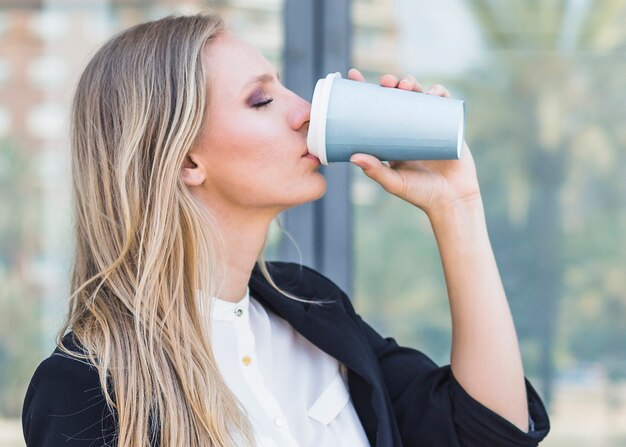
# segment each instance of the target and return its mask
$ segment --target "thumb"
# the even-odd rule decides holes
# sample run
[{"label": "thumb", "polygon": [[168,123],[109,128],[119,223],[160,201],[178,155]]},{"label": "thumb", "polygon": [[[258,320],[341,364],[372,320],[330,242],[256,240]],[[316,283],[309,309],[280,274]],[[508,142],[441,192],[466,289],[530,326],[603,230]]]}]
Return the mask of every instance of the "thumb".
[{"label": "thumb", "polygon": [[383,163],[375,157],[367,154],[353,154],[350,159],[352,163],[361,168],[366,175],[378,183],[388,192],[395,195],[400,195],[403,188],[403,182],[402,178],[398,172]]}]

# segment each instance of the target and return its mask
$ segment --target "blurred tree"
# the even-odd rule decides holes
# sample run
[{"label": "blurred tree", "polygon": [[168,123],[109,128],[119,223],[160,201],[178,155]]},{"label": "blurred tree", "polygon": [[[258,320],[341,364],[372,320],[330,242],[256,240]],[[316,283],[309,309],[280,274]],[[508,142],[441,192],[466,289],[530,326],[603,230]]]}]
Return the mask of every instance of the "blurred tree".
[{"label": "blurred tree", "polygon": [[355,304],[366,320],[384,335],[393,337],[401,344],[414,347],[423,351],[438,363],[448,363],[451,337],[449,312],[444,280],[436,244],[427,218],[416,208],[385,192],[362,173],[355,172],[356,181],[355,188],[362,192],[367,192],[367,198],[355,198],[355,208],[356,246],[355,269],[357,276],[355,283]]},{"label": "blurred tree", "polygon": [[[585,214],[590,208],[598,221],[605,209],[589,206],[589,201],[601,200],[617,189],[618,176],[611,177],[609,160],[619,151],[616,116],[607,117],[606,97],[600,95],[606,75],[599,63],[621,53],[626,39],[622,27],[626,14],[626,3],[619,0],[544,0],[500,2],[485,0],[466,0],[486,41],[490,45],[492,58],[487,70],[475,74],[474,81],[465,81],[469,104],[480,104],[480,110],[472,110],[472,120],[480,124],[472,130],[471,142],[483,152],[477,155],[484,193],[490,196],[486,201],[493,241],[523,343],[534,356],[526,362],[541,376],[545,401],[551,403],[557,322],[560,303],[566,289],[564,277],[577,258],[566,253],[565,248],[578,237],[588,235],[590,216]],[[585,191],[582,200],[573,196],[572,191],[580,192],[581,178],[587,187],[591,178],[609,186],[603,190]],[[485,84],[489,91],[502,91],[503,95],[485,95]],[[611,263],[617,259],[602,255],[601,263]],[[586,139],[591,144],[581,148],[579,142]],[[590,163],[589,154],[597,150],[594,161]],[[623,204],[616,209],[623,211]]]},{"label": "blurred tree", "polygon": [[37,177],[25,151],[4,139],[0,144],[0,400],[0,415],[10,417],[19,416],[26,387],[41,354],[35,347],[40,345],[41,329],[38,302],[36,298],[38,294],[32,274],[32,265],[39,237],[38,195],[34,185],[38,184]]}]

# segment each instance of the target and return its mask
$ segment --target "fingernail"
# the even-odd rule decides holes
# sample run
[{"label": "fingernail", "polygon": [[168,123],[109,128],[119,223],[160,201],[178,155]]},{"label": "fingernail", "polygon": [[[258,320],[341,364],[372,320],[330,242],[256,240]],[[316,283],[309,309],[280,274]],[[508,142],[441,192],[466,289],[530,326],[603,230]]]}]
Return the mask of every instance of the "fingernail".
[{"label": "fingernail", "polygon": [[350,161],[355,165],[363,169],[366,165],[363,161],[356,159],[350,158]]}]

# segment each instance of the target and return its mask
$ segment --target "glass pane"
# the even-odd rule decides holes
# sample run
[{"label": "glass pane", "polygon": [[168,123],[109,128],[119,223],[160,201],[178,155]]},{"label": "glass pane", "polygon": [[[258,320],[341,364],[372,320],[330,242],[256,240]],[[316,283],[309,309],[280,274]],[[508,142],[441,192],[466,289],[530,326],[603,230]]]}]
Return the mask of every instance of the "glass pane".
[{"label": "glass pane", "polygon": [[[526,372],[549,405],[553,429],[542,447],[611,447],[626,445],[626,194],[626,136],[623,111],[626,100],[626,37],[622,25],[626,17],[626,4],[612,1],[520,2],[489,2],[462,0],[431,2],[407,0],[377,1],[355,0],[353,6],[354,32],[354,64],[376,82],[380,73],[413,74],[424,84],[442,83],[467,104],[467,139],[476,160],[490,234],[522,345]],[[419,348],[441,363],[449,363],[450,325],[446,289],[430,224],[419,210],[391,196],[355,169],[353,196],[355,216],[355,305],[383,334],[397,338],[400,343]]]},{"label": "glass pane", "polygon": [[0,445],[10,447],[24,445],[19,418],[26,387],[37,364],[53,350],[55,336],[66,308],[72,239],[69,174],[68,125],[69,105],[76,80],[88,58],[112,34],[137,23],[175,13],[195,13],[210,6],[222,14],[228,26],[239,35],[255,44],[280,70],[282,45],[282,0],[172,0],[168,1],[128,0],[100,0],[84,2],[44,1],[5,1],[0,14]]}]

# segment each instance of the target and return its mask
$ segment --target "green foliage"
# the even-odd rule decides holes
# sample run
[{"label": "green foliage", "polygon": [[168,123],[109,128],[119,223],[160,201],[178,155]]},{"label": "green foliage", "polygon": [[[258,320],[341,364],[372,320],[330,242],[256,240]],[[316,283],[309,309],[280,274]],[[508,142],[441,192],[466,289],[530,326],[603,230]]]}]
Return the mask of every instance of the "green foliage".
[{"label": "green foliage", "polygon": [[11,417],[19,416],[26,387],[40,358],[39,346],[41,334],[41,325],[39,312],[38,291],[35,286],[36,278],[31,277],[33,259],[38,248],[37,243],[39,239],[37,193],[33,186],[35,175],[26,153],[17,146],[3,140],[0,144],[0,285],[0,368],[0,415]]},{"label": "green foliage", "polygon": [[385,336],[391,336],[401,344],[419,349],[440,363],[449,363],[451,330],[446,290],[436,244],[428,220],[421,211],[389,195],[355,169],[356,181],[367,193],[368,198],[355,205],[355,272],[355,304],[369,323]]},{"label": "green foliage", "polygon": [[542,375],[545,393],[549,395],[552,362],[557,358],[569,362],[604,361],[612,356],[622,356],[625,350],[626,288],[622,279],[626,258],[623,247],[626,222],[624,171],[626,167],[626,136],[623,130],[623,105],[626,99],[623,76],[626,36],[619,30],[626,15],[626,5],[622,2],[605,0],[593,2],[584,10],[584,2],[561,1],[505,3],[467,0],[491,49],[491,60],[483,70],[463,79],[467,102],[481,106],[470,111],[469,141],[474,149],[486,203],[492,238],[524,348],[529,346],[524,359],[530,372]]},{"label": "green foliage", "polygon": [[[508,2],[466,0],[489,49],[483,65],[457,79],[438,79],[466,101],[468,117],[466,137],[476,160],[492,243],[519,333],[527,374],[542,378],[544,396],[548,401],[555,367],[601,361],[610,376],[626,369],[607,359],[626,358],[626,224],[626,134],[623,111],[626,100],[626,52],[626,37],[620,24],[626,19],[626,3],[606,0],[591,2],[588,9],[580,9],[586,2],[523,0]],[[370,203],[356,203],[356,305],[371,324],[407,345],[418,347],[441,362],[446,360],[449,344],[449,317],[444,284],[432,232],[420,212],[379,190]]]}]

